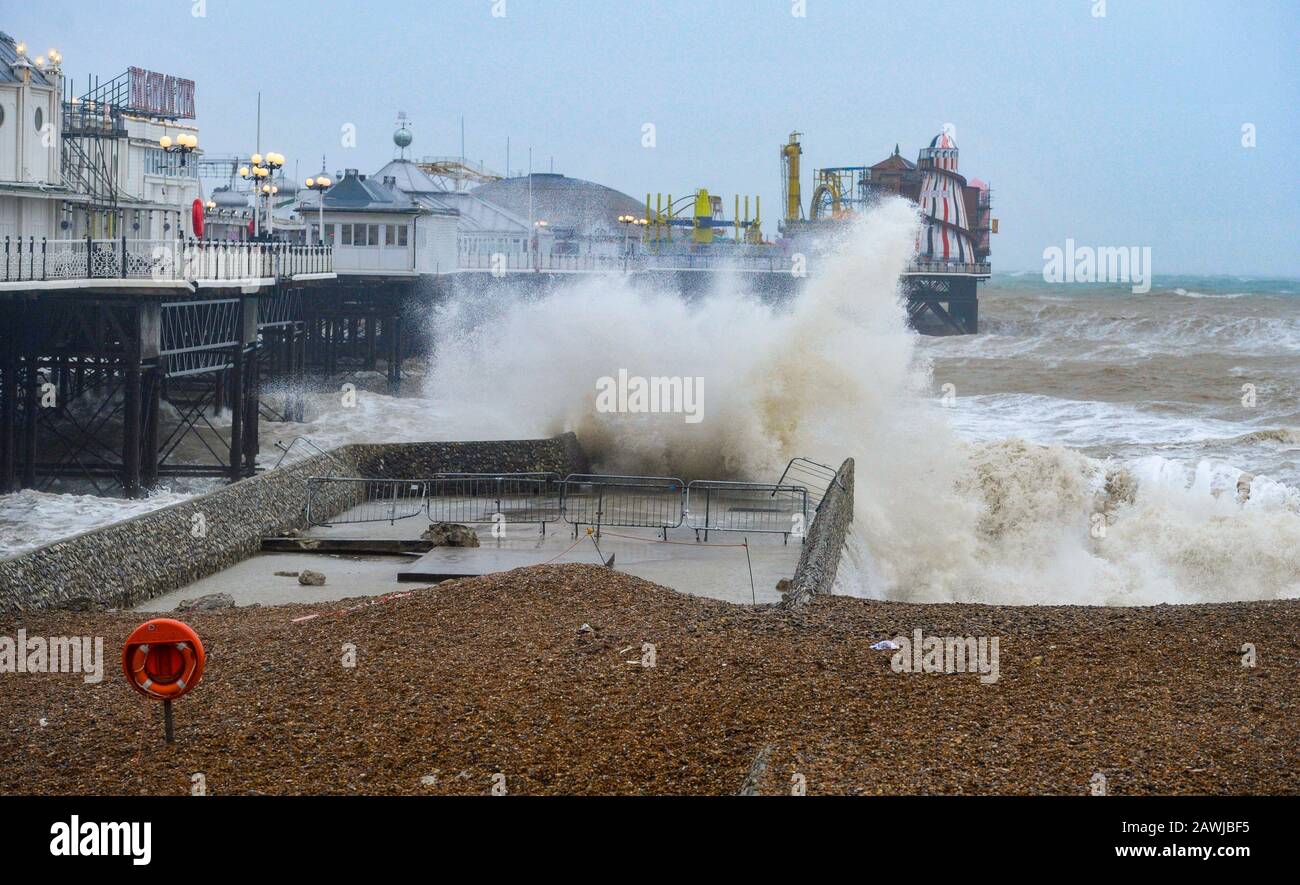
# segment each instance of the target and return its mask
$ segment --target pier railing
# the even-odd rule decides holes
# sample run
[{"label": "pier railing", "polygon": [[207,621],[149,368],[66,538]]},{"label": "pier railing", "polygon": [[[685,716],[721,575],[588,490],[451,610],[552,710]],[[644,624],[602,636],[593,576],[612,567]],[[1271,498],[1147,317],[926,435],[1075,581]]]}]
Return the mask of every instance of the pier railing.
[{"label": "pier railing", "polygon": [[[487,273],[499,276],[521,273],[627,273],[703,271],[803,275],[811,270],[818,257],[772,250],[769,254],[657,253],[640,253],[617,256],[596,254],[574,255],[535,253],[461,251],[458,257],[458,270],[469,273]],[[918,259],[909,263],[903,275],[946,275],[987,276],[992,272],[989,262],[977,263]]]},{"label": "pier railing", "polygon": [[223,281],[236,282],[288,278],[304,274],[333,274],[333,255],[331,246],[187,239],[47,239],[6,237],[4,241],[0,282],[38,282],[88,280]]},{"label": "pier railing", "polygon": [[952,274],[972,276],[987,276],[991,274],[991,264],[987,262],[980,263],[917,259],[909,264],[905,274],[910,275]]}]

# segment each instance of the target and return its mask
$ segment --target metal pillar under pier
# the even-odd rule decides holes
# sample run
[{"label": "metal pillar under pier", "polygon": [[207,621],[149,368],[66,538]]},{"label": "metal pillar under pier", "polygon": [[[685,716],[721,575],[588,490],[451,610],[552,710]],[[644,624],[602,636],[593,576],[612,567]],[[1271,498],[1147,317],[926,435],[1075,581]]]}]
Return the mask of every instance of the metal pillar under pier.
[{"label": "metal pillar under pier", "polygon": [[391,390],[399,390],[401,380],[401,360],[414,349],[404,338],[402,314],[414,300],[414,285],[408,281],[396,282],[379,278],[350,280],[315,290],[303,309],[305,334],[304,365],[330,378],[344,372],[377,370],[381,355],[386,363],[385,372]]},{"label": "metal pillar under pier", "polygon": [[904,287],[907,297],[908,321],[921,333],[942,335],[961,334],[976,334],[978,330],[978,316],[977,277],[956,275],[936,275],[932,276],[912,276],[905,278]]}]

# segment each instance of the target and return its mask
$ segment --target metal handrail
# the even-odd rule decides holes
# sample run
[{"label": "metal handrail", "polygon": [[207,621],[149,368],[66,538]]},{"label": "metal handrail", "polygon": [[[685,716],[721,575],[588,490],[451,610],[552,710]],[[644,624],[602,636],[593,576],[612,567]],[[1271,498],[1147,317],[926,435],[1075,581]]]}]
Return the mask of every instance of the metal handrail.
[{"label": "metal handrail", "polygon": [[[422,510],[431,522],[496,522],[496,515],[510,511],[513,522],[540,523],[544,534],[546,522],[562,520],[574,526],[575,537],[581,524],[593,526],[598,537],[602,526],[654,528],[663,532],[686,525],[697,532],[719,531],[798,534],[816,517],[808,511],[814,495],[807,484],[784,482],[787,473],[807,471],[844,487],[833,467],[797,457],[788,464],[779,484],[700,480],[688,484],[675,477],[573,474],[561,479],[556,473],[442,473],[419,479],[396,479],[347,476],[309,477],[306,512],[311,525],[389,521],[411,517]],[[321,489],[337,489],[325,502],[327,513],[318,515],[315,504]],[[704,495],[703,518],[691,509],[691,492]],[[727,505],[723,518],[714,520],[712,508],[714,494]],[[433,500],[447,501],[435,520]],[[782,496],[782,506],[758,504]],[[355,507],[366,507],[360,514],[347,512]],[[401,515],[397,515],[397,504],[405,505]],[[747,501],[759,506],[736,507]],[[308,439],[297,437],[305,443],[317,449]]]},{"label": "metal handrail", "polygon": [[[458,252],[457,268],[461,271],[484,271],[492,273],[531,272],[611,272],[638,273],[650,271],[728,270],[783,274],[792,273],[791,254],[773,252],[759,255],[739,254],[662,254],[646,253],[622,255],[587,254],[577,255],[508,251],[484,251],[473,249],[463,249]],[[903,274],[945,273],[982,276],[991,274],[991,264],[987,262],[965,262],[920,258],[910,261]],[[976,234],[978,229],[967,233]]]},{"label": "metal handrail", "polygon": [[60,239],[4,237],[2,281],[7,282],[39,282],[90,279],[148,279],[170,281],[220,280],[233,282],[292,277],[303,273],[333,273],[333,246],[276,242],[237,242],[216,240],[100,238]]},{"label": "metal handrail", "polygon": [[777,486],[785,485],[787,478],[792,472],[797,476],[805,478],[819,480],[823,486],[813,494],[814,504],[814,518],[832,482],[845,492],[846,488],[839,476],[839,471],[829,465],[823,464],[804,457],[795,457],[788,462],[777,482]]},{"label": "metal handrail", "polygon": [[[687,487],[686,524],[698,534],[703,531],[706,542],[710,531],[782,534],[787,542],[791,533],[803,540],[809,520],[809,491],[805,486],[731,481],[694,480]],[[696,505],[702,493],[703,511]],[[720,507],[715,509],[715,496]]]}]

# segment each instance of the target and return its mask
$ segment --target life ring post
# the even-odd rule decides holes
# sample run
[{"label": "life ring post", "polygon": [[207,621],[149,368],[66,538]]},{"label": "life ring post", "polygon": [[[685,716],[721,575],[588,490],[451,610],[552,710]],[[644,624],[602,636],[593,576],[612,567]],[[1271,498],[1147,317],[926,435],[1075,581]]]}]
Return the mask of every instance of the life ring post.
[{"label": "life ring post", "polygon": [[122,656],[123,672],[129,684],[143,696],[163,702],[165,743],[174,743],[173,700],[186,694],[197,685],[203,674],[205,659],[203,644],[194,630],[182,622],[167,618],[157,618],[144,623],[135,629],[124,644]]}]

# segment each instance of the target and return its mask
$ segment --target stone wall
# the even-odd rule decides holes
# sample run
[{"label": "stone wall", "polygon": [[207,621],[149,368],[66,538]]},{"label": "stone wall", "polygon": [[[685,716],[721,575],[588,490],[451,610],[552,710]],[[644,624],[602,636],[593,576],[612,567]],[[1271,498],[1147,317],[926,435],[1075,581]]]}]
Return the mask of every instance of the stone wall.
[{"label": "stone wall", "polygon": [[74,606],[124,608],[184,586],[256,554],[264,536],[278,535],[305,526],[304,507],[308,477],[348,475],[374,477],[416,478],[439,472],[586,472],[587,458],[572,433],[550,439],[488,442],[348,445],[116,524],[60,540],[0,562],[0,613]]},{"label": "stone wall", "polygon": [[530,440],[467,442],[430,442],[349,447],[355,450],[356,465],[362,476],[389,478],[421,478],[435,472],[506,473],[553,472],[562,478],[568,474],[586,472],[589,468],[587,457],[572,432],[551,438]]},{"label": "stone wall", "polygon": [[801,556],[789,588],[783,596],[782,607],[793,608],[805,604],[814,594],[831,594],[849,526],[854,516],[854,460],[850,458],[845,460],[823,497],[808,533]]}]

